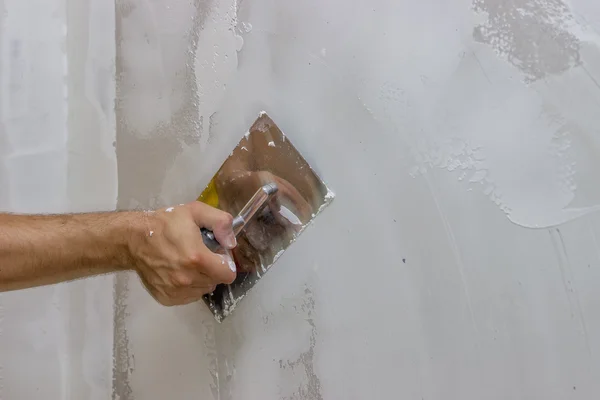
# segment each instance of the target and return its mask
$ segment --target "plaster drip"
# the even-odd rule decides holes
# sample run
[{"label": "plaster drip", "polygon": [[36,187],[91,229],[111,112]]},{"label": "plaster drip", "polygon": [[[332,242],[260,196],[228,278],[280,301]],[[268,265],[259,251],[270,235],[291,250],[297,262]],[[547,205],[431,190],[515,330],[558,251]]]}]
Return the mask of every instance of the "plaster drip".
[{"label": "plaster drip", "polygon": [[133,393],[129,379],[130,375],[133,371],[130,349],[129,338],[126,325],[127,309],[127,300],[129,292],[129,277],[127,273],[119,273],[115,279],[114,292],[114,332],[113,355],[113,367],[112,400],[133,400]]},{"label": "plaster drip", "polygon": [[217,351],[216,337],[215,328],[216,330],[215,324],[211,319],[203,319],[201,323],[205,329],[204,345],[206,350],[206,356],[210,360],[209,365],[209,373],[211,376],[212,382],[210,383],[210,387],[214,400],[221,400],[219,374],[219,361]]}]

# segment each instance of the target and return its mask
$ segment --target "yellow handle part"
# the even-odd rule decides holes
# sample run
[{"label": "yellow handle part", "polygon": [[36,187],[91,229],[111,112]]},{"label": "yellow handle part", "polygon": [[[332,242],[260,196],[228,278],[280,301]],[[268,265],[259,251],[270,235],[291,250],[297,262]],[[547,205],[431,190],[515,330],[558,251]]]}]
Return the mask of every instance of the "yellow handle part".
[{"label": "yellow handle part", "polygon": [[213,178],[198,198],[197,200],[216,208],[220,207],[219,206],[219,199],[215,183]]}]

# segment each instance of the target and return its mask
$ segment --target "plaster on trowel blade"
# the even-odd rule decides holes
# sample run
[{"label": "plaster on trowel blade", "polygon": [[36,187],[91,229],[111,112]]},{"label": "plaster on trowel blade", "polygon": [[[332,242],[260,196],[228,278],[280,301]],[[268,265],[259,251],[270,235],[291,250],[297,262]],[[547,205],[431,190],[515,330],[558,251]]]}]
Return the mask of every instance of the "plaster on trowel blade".
[{"label": "plaster on trowel blade", "polygon": [[202,297],[219,323],[233,311],[238,302],[257,282],[267,272],[270,267],[295,240],[303,230],[335,197],[283,133],[265,112],[261,112],[258,118],[217,172],[199,197],[198,200],[236,216],[252,196],[261,186],[271,183],[277,184],[278,191],[264,207],[255,214],[238,236],[238,246],[231,252],[237,268],[237,279],[230,285],[218,285],[214,292]]}]

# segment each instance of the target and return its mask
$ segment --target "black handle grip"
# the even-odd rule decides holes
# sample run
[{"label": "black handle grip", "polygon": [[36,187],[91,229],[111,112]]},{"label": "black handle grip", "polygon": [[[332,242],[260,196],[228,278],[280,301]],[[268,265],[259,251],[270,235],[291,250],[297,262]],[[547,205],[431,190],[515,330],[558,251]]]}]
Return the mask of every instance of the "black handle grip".
[{"label": "black handle grip", "polygon": [[208,229],[204,228],[200,229],[203,241],[207,248],[213,252],[216,252],[221,246],[220,244],[216,239],[213,232]]}]

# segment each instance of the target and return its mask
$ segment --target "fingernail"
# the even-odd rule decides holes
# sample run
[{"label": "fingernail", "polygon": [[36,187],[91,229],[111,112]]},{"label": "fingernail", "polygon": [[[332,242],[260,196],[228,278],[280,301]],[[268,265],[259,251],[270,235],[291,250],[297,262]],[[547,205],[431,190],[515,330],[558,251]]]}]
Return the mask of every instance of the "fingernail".
[{"label": "fingernail", "polygon": [[222,258],[227,262],[229,267],[232,272],[236,272],[237,268],[236,267],[235,261],[228,255],[221,255]]},{"label": "fingernail", "polygon": [[229,257],[228,264],[229,262],[229,267],[232,272],[236,272],[237,269],[236,266],[235,262],[230,258]]},{"label": "fingernail", "polygon": [[237,243],[237,241],[235,235],[231,234],[225,239],[225,245],[228,249],[232,249],[236,247]]}]

